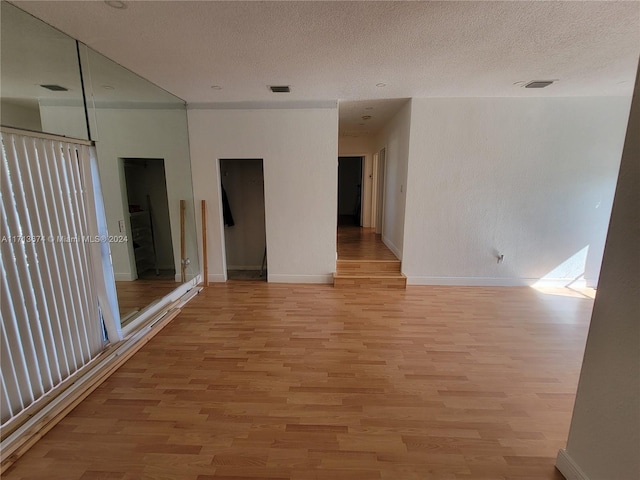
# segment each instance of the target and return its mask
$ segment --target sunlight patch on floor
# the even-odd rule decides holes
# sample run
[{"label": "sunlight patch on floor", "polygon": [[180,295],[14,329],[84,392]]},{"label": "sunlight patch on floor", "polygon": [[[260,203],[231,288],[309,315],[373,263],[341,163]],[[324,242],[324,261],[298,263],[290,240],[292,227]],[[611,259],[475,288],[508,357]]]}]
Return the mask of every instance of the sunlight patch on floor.
[{"label": "sunlight patch on floor", "polygon": [[577,298],[584,298],[595,299],[596,295],[596,289],[587,287],[562,287],[544,286],[535,284],[531,287],[539,292],[544,294]]},{"label": "sunlight patch on floor", "polygon": [[594,299],[596,294],[596,290],[587,286],[584,276],[586,269],[586,264],[588,256],[589,244],[561,263],[542,277],[531,287],[536,290],[545,294],[569,297]]}]

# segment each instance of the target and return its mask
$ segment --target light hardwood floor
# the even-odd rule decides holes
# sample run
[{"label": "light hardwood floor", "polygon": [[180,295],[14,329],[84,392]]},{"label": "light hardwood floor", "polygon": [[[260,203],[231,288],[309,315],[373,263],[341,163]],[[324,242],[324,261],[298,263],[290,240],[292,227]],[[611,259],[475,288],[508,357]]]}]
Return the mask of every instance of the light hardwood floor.
[{"label": "light hardwood floor", "polygon": [[381,235],[376,235],[374,229],[351,226],[339,226],[337,233],[337,248],[338,258],[342,260],[398,260],[392,251],[382,242]]},{"label": "light hardwood floor", "polygon": [[180,284],[168,279],[152,280],[139,279],[134,281],[116,281],[116,288],[120,315],[124,316],[134,311],[138,311],[143,309],[155,301],[161,299],[177,288]]},{"label": "light hardwood floor", "polygon": [[349,226],[339,226],[338,231],[337,242],[338,258],[334,278],[334,287],[341,288],[380,289],[406,289],[406,278],[401,272],[401,263],[389,248],[384,244],[380,235],[375,234],[374,229]]},{"label": "light hardwood floor", "polygon": [[374,292],[341,290],[328,286],[293,286],[239,282],[209,286],[185,307],[182,313],[28,452],[5,476],[5,480],[187,479],[192,480],[288,479],[293,480],[562,479],[553,466],[558,449],[565,445],[592,304],[589,298],[541,293],[529,288],[416,287]]}]

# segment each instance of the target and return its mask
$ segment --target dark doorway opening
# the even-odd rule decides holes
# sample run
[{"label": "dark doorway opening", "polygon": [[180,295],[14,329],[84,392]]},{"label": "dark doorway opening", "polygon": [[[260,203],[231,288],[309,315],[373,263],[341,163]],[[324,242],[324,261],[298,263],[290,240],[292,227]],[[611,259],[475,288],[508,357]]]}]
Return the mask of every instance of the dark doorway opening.
[{"label": "dark doorway opening", "polygon": [[225,245],[227,272],[227,280],[267,281],[267,261],[263,159],[220,159],[220,171],[222,181]]},{"label": "dark doorway opening", "polygon": [[123,160],[130,225],[137,278],[147,280],[161,279],[174,281],[175,275],[174,257],[164,162],[164,159],[124,158]]},{"label": "dark doorway opening", "polygon": [[357,157],[339,157],[338,162],[338,226],[344,226],[348,225],[355,226],[361,226],[362,196],[362,185],[363,157],[359,156]]}]

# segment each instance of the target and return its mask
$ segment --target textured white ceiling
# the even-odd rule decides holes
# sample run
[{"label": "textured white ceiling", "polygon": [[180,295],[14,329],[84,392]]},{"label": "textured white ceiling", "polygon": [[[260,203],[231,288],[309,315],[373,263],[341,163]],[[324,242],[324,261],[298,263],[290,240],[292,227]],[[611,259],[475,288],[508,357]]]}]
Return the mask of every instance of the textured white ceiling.
[{"label": "textured white ceiling", "polygon": [[[15,1],[19,6],[192,104],[228,102],[311,101],[353,101],[411,97],[512,96],[562,96],[631,95],[640,48],[640,2],[541,2],[537,1],[507,2],[296,2],[132,1],[122,10],[111,8],[101,1]],[[543,90],[530,90],[514,84],[520,81],[558,79],[557,83]],[[272,94],[267,85],[291,85],[291,94]],[[341,129],[361,127],[352,121],[347,125],[342,118]]]}]

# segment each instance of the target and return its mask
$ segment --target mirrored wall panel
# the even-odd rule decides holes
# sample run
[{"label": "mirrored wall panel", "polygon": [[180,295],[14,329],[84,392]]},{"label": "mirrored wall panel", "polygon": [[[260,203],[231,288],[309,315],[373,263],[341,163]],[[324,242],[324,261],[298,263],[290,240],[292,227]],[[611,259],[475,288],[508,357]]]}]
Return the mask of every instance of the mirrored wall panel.
[{"label": "mirrored wall panel", "polygon": [[109,232],[123,241],[110,244],[121,313],[125,322],[150,303],[172,291],[178,284],[192,279],[199,274],[199,268],[188,138],[186,106],[183,101],[86,46],[80,45],[81,61],[85,83],[90,131],[96,146]]},{"label": "mirrored wall panel", "polygon": [[85,114],[83,106],[83,96],[76,41],[70,37],[8,3],[3,1],[1,5],[1,103],[0,108],[2,125],[12,127],[67,136],[82,139],[89,139]]},{"label": "mirrored wall panel", "polygon": [[185,282],[194,280],[200,273],[196,234],[186,110],[185,102],[63,33],[3,1],[2,6],[2,125],[95,141],[109,234],[113,241],[110,245],[120,313],[124,325]]}]

